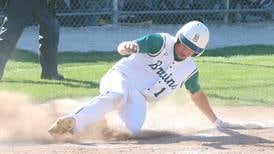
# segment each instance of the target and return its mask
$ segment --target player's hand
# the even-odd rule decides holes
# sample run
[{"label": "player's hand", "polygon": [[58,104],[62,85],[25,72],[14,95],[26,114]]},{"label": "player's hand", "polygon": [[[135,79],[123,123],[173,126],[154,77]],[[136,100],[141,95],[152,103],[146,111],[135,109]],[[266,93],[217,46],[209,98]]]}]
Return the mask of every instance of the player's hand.
[{"label": "player's hand", "polygon": [[217,129],[240,129],[244,128],[244,126],[240,124],[228,122],[223,121],[220,119],[218,117],[214,123]]},{"label": "player's hand", "polygon": [[138,44],[136,42],[132,41],[125,41],[127,42],[123,42],[119,44],[117,49],[120,54],[123,55],[128,55],[134,53],[136,53],[138,49]]}]

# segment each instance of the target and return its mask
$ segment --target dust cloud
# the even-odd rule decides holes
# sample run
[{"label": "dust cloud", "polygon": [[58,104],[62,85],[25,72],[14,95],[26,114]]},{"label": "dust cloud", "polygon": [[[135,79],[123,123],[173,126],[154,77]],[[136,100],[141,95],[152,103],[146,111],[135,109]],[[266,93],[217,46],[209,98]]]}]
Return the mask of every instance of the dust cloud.
[{"label": "dust cloud", "polygon": [[20,93],[0,92],[0,141],[36,141],[47,142],[51,141],[51,137],[47,133],[48,126],[53,122],[54,116],[49,113],[46,106],[31,104],[32,100],[28,97]]},{"label": "dust cloud", "polygon": [[[51,124],[60,116],[65,115],[75,110],[85,103],[88,103],[88,100],[82,100],[62,99],[54,100],[44,103],[34,102],[26,95],[18,93],[4,92],[0,92],[0,142],[32,142],[47,143],[56,142],[57,140],[48,134],[47,131]],[[147,136],[154,134],[153,132],[175,132],[182,133],[193,132],[205,129],[209,129],[214,127],[212,123],[198,110],[188,97],[178,99],[177,97],[171,97],[154,104],[148,104],[147,118],[142,129],[146,132],[151,132],[149,133],[143,133]],[[65,138],[57,138],[58,140],[76,142],[86,140],[126,140],[133,137],[127,132],[123,123],[116,112],[111,112],[92,126],[80,134],[72,135],[65,135]],[[274,115],[273,108],[257,107],[225,107],[227,108],[216,107],[214,109],[219,117],[241,122],[246,120],[263,121],[271,120]],[[187,96],[188,95],[187,94],[179,94]]]},{"label": "dust cloud", "polygon": [[[43,143],[66,142],[76,142],[82,140],[88,140],[92,139],[101,140],[108,140],[125,139],[129,137],[128,133],[121,130],[123,129],[115,128],[110,128],[107,123],[105,118],[103,118],[97,122],[97,123],[81,133],[74,135],[66,134],[59,138],[52,137],[47,131],[54,121],[59,117],[67,114],[79,108],[83,104],[88,102],[82,100],[62,99],[53,100],[45,103],[38,102],[34,102],[31,98],[25,95],[20,93],[6,92],[0,92],[0,142],[32,142]],[[109,116],[109,121],[115,120]]]}]

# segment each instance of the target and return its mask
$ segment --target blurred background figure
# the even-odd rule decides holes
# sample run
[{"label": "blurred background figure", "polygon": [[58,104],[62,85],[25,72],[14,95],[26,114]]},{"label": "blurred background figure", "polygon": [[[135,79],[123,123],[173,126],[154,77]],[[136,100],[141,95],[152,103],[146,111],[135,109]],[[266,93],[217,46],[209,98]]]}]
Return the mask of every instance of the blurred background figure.
[{"label": "blurred background figure", "polygon": [[39,45],[40,53],[40,61],[42,69],[41,74],[41,79],[58,80],[62,80],[65,78],[60,74],[58,74],[57,63],[57,54],[59,39],[59,26],[58,22],[55,17],[55,0],[39,0],[41,1],[33,0],[1,0],[2,6],[5,6],[4,10],[5,18],[3,22],[1,27],[0,38],[0,78],[1,80],[3,75],[5,66],[15,48],[16,44],[24,29],[29,23],[33,19],[38,23],[39,27],[39,39],[40,47]]}]

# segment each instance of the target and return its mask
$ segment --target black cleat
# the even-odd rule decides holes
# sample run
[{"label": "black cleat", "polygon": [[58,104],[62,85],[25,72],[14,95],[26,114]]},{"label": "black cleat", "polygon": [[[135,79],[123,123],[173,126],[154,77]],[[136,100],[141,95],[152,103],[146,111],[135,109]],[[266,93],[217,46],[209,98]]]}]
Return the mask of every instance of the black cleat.
[{"label": "black cleat", "polygon": [[60,74],[50,75],[46,74],[42,74],[41,77],[41,79],[48,80],[64,80],[64,76]]}]

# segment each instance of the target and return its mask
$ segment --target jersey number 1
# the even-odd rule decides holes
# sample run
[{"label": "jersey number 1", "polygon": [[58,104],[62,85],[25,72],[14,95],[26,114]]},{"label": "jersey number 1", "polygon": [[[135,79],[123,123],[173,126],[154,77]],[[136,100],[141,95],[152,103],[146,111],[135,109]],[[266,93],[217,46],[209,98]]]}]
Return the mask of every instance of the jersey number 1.
[{"label": "jersey number 1", "polygon": [[162,88],[159,92],[155,93],[154,94],[155,97],[157,97],[167,88]]}]

